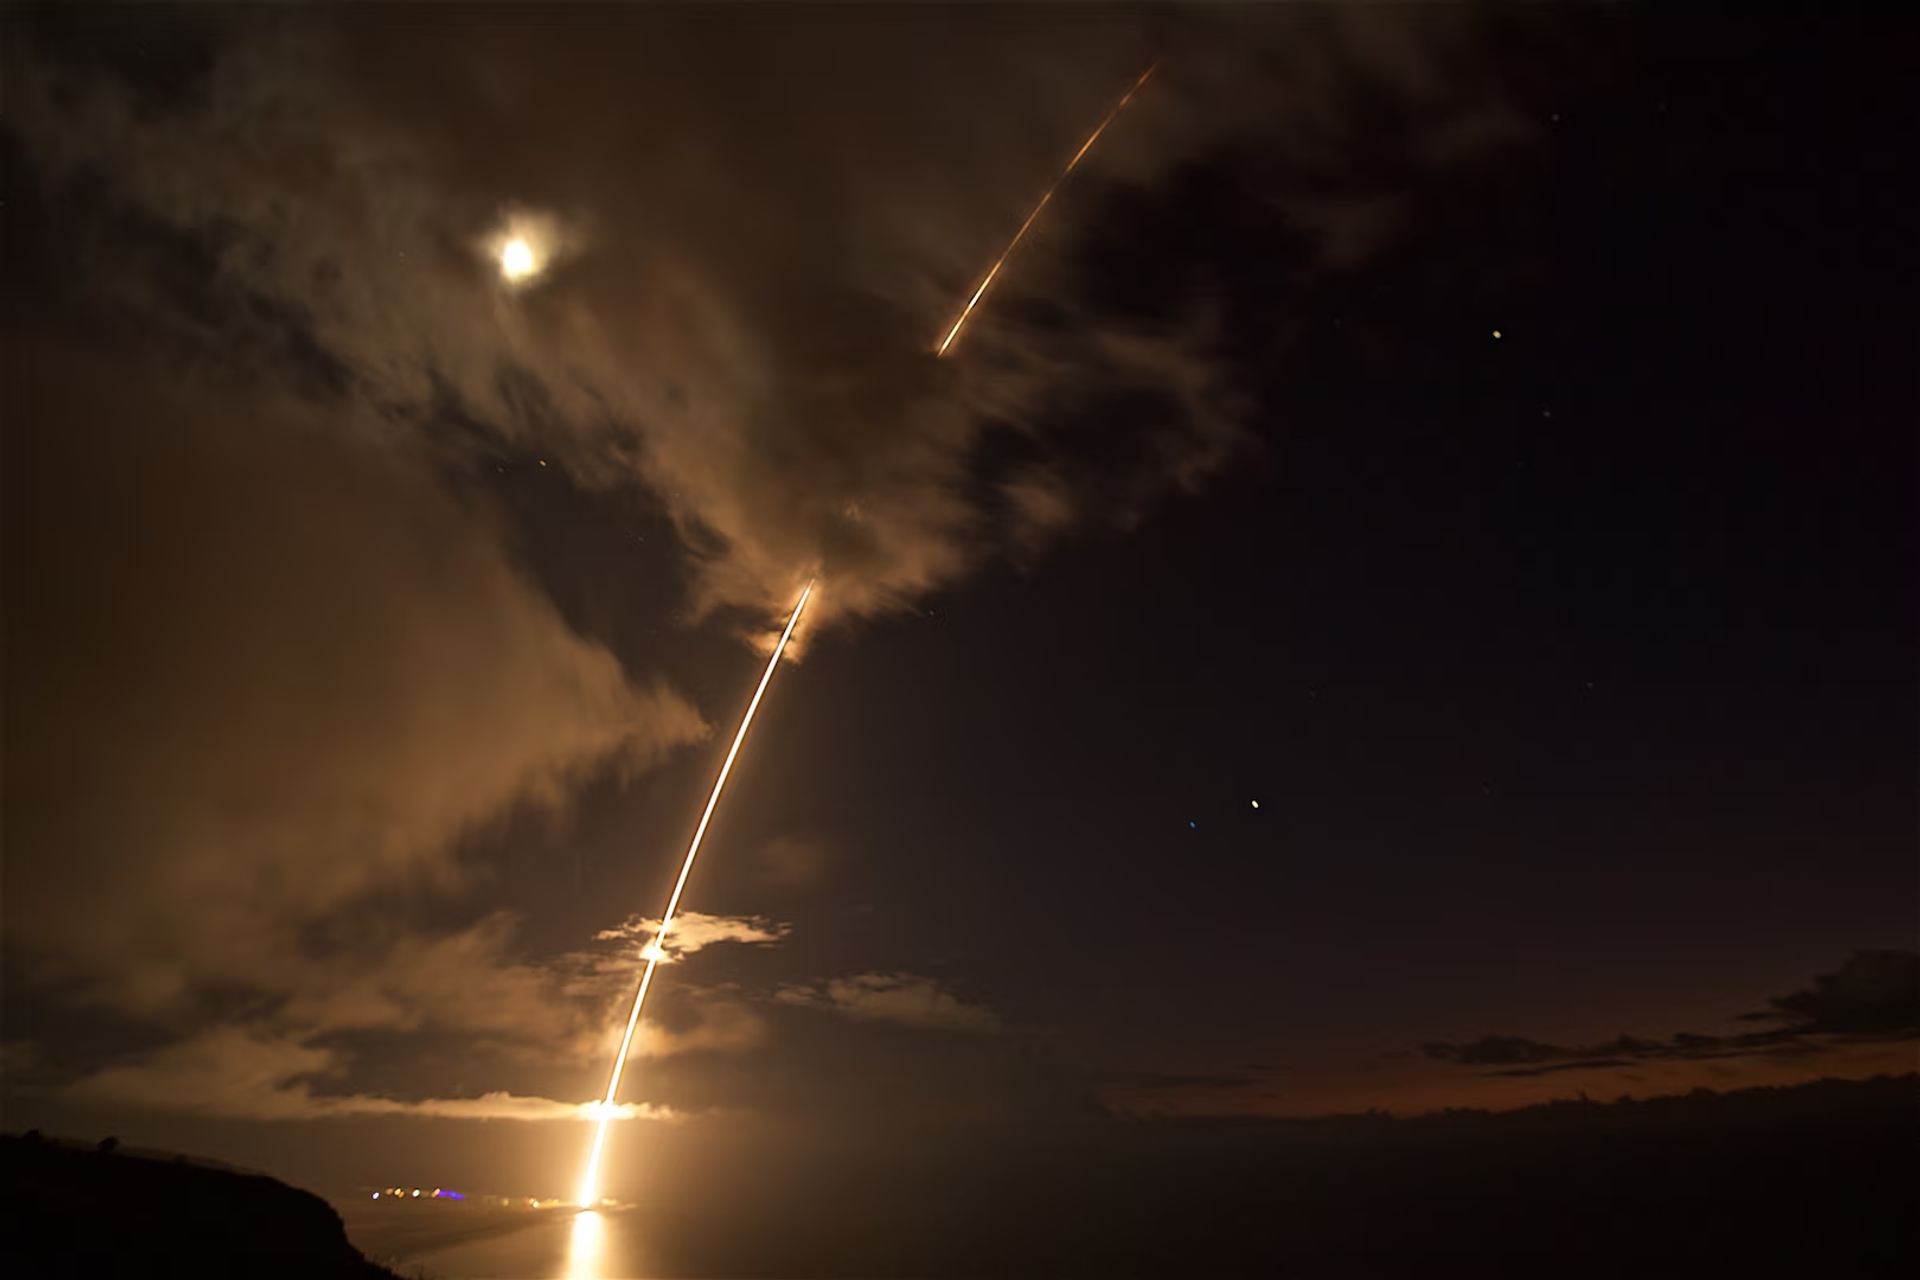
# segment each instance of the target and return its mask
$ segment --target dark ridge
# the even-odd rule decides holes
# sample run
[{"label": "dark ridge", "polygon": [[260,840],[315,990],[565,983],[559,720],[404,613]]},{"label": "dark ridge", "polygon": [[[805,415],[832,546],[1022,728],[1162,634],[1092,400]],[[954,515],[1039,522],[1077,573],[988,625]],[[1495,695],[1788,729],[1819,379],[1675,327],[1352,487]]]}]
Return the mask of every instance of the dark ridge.
[{"label": "dark ridge", "polygon": [[369,1261],[348,1242],[340,1216],[321,1198],[266,1176],[180,1155],[124,1151],[110,1138],[91,1148],[29,1135],[0,1135],[0,1249],[10,1277],[190,1276],[202,1279],[278,1276],[284,1280],[392,1280],[395,1274]]}]

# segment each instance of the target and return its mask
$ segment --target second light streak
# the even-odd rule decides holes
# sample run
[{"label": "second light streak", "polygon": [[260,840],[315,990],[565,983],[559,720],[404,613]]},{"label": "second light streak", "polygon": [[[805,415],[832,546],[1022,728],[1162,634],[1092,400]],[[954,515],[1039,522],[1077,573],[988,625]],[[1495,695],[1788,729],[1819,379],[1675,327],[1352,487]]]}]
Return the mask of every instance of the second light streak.
[{"label": "second light streak", "polygon": [[1093,146],[1159,66],[1157,59],[1139,77],[1089,136],[1024,220],[1002,253],[983,278],[937,347],[936,355],[942,357],[946,355],[982,298],[1042,211]]}]

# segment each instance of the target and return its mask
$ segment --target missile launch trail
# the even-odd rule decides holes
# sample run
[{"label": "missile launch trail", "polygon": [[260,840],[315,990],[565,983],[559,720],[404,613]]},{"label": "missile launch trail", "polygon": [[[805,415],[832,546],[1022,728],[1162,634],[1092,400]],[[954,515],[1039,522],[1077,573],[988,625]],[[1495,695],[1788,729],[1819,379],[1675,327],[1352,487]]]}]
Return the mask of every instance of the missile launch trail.
[{"label": "missile launch trail", "polygon": [[656,967],[664,955],[663,946],[686,885],[692,867],[731,770],[773,674],[816,584],[809,580],[774,649],[725,758],[685,856],[658,931],[645,953],[645,962],[618,1052],[614,1059],[604,1099],[598,1109],[595,1133],[577,1198],[582,1207],[590,1207],[599,1201],[599,1170],[610,1120],[625,1065]]},{"label": "missile launch trail", "polygon": [[[582,1207],[590,1207],[599,1201],[599,1174],[607,1133],[624,1069],[656,968],[664,957],[663,947],[694,862],[736,758],[774,672],[816,584],[811,580],[803,591],[768,662],[723,763],[689,847],[654,940],[644,952],[645,961],[618,1051],[613,1062],[604,1098],[597,1109],[595,1132],[577,1198]],[[983,297],[1045,207],[1160,64],[1156,60],[1137,79],[1083,143],[1031,211],[976,288],[938,346],[936,356],[945,357]]]},{"label": "missile launch trail", "polygon": [[937,357],[945,357],[980,301],[996,277],[1048,203],[1105,131],[1120,114],[1160,64],[1157,59],[1140,76],[1085,141],[1050,187],[1046,191],[1010,240],[1006,248],[985,275],[938,346],[936,352]]}]

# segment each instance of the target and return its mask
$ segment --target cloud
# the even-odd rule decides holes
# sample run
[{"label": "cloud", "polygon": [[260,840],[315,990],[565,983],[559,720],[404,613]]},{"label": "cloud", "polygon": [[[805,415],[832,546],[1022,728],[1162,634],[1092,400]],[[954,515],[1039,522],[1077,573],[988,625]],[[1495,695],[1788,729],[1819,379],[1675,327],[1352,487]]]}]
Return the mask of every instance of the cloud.
[{"label": "cloud", "polygon": [[1886,1035],[1920,1033],[1920,953],[1890,950],[1856,952],[1834,973],[1816,976],[1810,987],[1771,999],[1767,1010],[1742,1016],[1747,1020],[1778,1020],[1796,1034]]},{"label": "cloud", "polygon": [[584,1120],[606,1113],[619,1120],[670,1120],[678,1117],[671,1109],[641,1104],[618,1104],[610,1109],[595,1101],[576,1103],[496,1092],[473,1098],[404,1100],[360,1094],[316,1094],[312,1082],[340,1073],[342,1065],[337,1052],[230,1026],[166,1046],[134,1062],[108,1067],[78,1079],[66,1092],[71,1100],[85,1104],[134,1107],[234,1119],[263,1120],[308,1120],[356,1116],[417,1116],[461,1119]]},{"label": "cloud", "polygon": [[[806,576],[825,575],[813,626],[890,611],[1007,550],[1024,555],[1087,518],[1133,520],[1161,494],[1194,490],[1248,448],[1247,411],[1215,353],[1219,317],[1190,300],[1124,322],[1084,298],[1078,255],[1103,186],[1144,183],[1201,155],[1286,156],[1281,172],[1252,171],[1348,260],[1377,243],[1404,168],[1454,165],[1510,142],[1497,90],[1460,54],[1472,30],[1460,22],[1182,17],[1151,31],[1142,19],[1057,11],[907,14],[878,25],[865,10],[739,22],[729,15],[643,7],[552,11],[512,32],[486,23],[417,31],[342,11],[203,19],[198,47],[156,102],[150,64],[103,55],[76,64],[56,14],[37,19],[9,61],[17,130],[62,243],[88,245],[87,297],[243,369],[300,369],[316,393],[352,397],[414,431],[451,406],[485,447],[537,447],[587,483],[648,487],[678,525],[695,568],[695,607],[781,612]],[[1021,216],[1158,43],[1167,62],[1053,206],[965,337],[964,359],[934,361],[928,347]],[[565,251],[532,287],[502,290],[490,248],[513,219],[540,223]],[[994,475],[988,455],[1012,438],[1039,454],[1032,464]],[[1078,434],[1125,461],[1117,475],[1090,476]],[[1385,144],[1398,169],[1347,162]],[[1388,145],[1371,95],[1394,100]]]},{"label": "cloud", "polygon": [[[784,939],[790,931],[789,925],[761,916],[721,916],[688,910],[677,915],[663,947],[663,962],[677,961],[715,944],[728,942],[763,946],[772,945]],[[627,943],[632,945],[602,959],[598,963],[624,966],[629,973],[635,963],[646,958],[647,947],[660,931],[659,918],[633,915],[620,925],[597,933],[595,941]]]},{"label": "cloud", "polygon": [[[762,1015],[741,1001],[709,998],[697,1000],[693,1008],[695,1020],[690,1026],[669,1026],[656,1017],[644,1021],[636,1037],[634,1053],[643,1058],[658,1059],[693,1053],[739,1054],[763,1047],[770,1039],[770,1031]],[[617,1041],[606,1046],[610,1055]]]},{"label": "cloud", "polygon": [[833,850],[822,841],[780,835],[767,842],[758,852],[757,859],[762,876],[768,883],[788,887],[804,885],[819,879],[834,860]]},{"label": "cloud", "polygon": [[1731,1036],[1679,1033],[1666,1040],[1622,1035],[1610,1041],[1580,1046],[1561,1046],[1510,1035],[1488,1035],[1466,1043],[1435,1042],[1421,1046],[1426,1057],[1467,1066],[1504,1068],[1486,1075],[1528,1077],[1562,1072],[1625,1067],[1651,1060],[1698,1060],[1813,1055],[1850,1043],[1920,1038],[1920,952],[1862,951],[1849,958],[1835,973],[1818,975],[1809,988],[1771,999],[1767,1011],[1742,1015],[1744,1020],[1774,1020],[1785,1024],[1774,1029]]},{"label": "cloud", "polygon": [[[456,888],[473,874],[456,856],[459,841],[519,805],[559,806],[579,779],[607,768],[638,769],[706,733],[698,714],[672,692],[631,682],[609,651],[576,635],[503,554],[483,514],[454,503],[403,458],[377,453],[295,411],[185,399],[161,379],[15,349],[6,412],[23,473],[8,494],[13,536],[26,542],[9,582],[9,936],[119,1008],[144,1015],[169,1014],[210,984],[289,991],[354,925],[337,913],[378,891]],[[417,959],[460,959],[455,941]]]},{"label": "cloud", "polygon": [[235,390],[221,378],[190,387],[132,356],[110,364],[58,348],[11,343],[7,354],[8,727],[6,939],[10,1001],[49,998],[178,1042],[182,1056],[79,1063],[50,1041],[39,1078],[90,1080],[77,1093],[204,1107],[224,1093],[255,1114],[374,1111],[377,1098],[320,1101],[276,1082],[311,1069],[351,1072],[359,1059],[339,1035],[457,1037],[467,1052],[548,1064],[598,1050],[598,1010],[552,966],[528,958],[514,914],[467,907],[489,870],[462,850],[514,812],[559,813],[585,779],[640,770],[707,732],[694,708],[660,684],[631,677],[607,649],[573,631],[507,554],[487,509],[452,497],[415,457],[356,434],[358,424]]},{"label": "cloud", "polygon": [[[598,1012],[599,1037],[584,1051],[589,1058],[604,1058],[616,1053],[637,979],[659,925],[657,918],[634,915],[620,925],[596,933],[596,947],[545,959],[540,966],[544,976],[558,977],[567,995]],[[696,1052],[738,1054],[764,1046],[770,1034],[764,1018],[729,987],[708,988],[681,985],[681,999],[671,1017],[663,1019],[657,996],[637,1033],[632,1051],[637,1057],[659,1059]],[[678,963],[707,948],[726,943],[763,947],[777,945],[791,933],[788,924],[762,916],[723,916],[691,911],[677,914],[664,949],[663,963]]]},{"label": "cloud", "polygon": [[[462,852],[519,811],[559,811],[588,779],[644,769],[707,731],[687,702],[568,625],[517,557],[518,536],[472,481],[482,458],[547,458],[575,484],[639,495],[677,529],[693,617],[718,610],[760,640],[809,574],[824,578],[804,631],[885,614],[1005,553],[1025,558],[1096,520],[1127,528],[1167,495],[1196,492],[1252,449],[1249,406],[1220,351],[1226,320],[1210,289],[1179,289],[1130,317],[1094,297],[1102,198],[1208,156],[1289,158],[1250,175],[1333,259],[1369,253],[1405,218],[1389,173],[1341,171],[1365,112],[1328,75],[1330,45],[1403,104],[1408,163],[1449,166],[1497,136],[1498,102],[1458,62],[1443,23],[1384,33],[1346,22],[1215,26],[1071,12],[761,14],[755,24],[679,8],[558,8],[527,24],[408,28],[347,9],[130,15],[108,34],[60,9],[35,11],[5,45],[8,252],[0,260],[7,351],[8,946],[30,956],[33,977],[193,1046],[223,1028],[215,1057],[265,1072],[356,1066],[337,1035],[460,1035],[505,1055],[553,1059],[594,1044],[631,973],[617,946],[532,959],[515,917],[472,904],[486,871]],[[1168,43],[1167,67],[1052,206],[950,362],[928,351],[958,301],[1156,41]],[[922,977],[871,974],[782,990],[780,1001],[909,1026],[989,1033],[1000,1020]],[[643,1052],[738,1051],[766,1034],[750,1007],[712,999],[696,1024],[650,1027]],[[781,925],[687,917],[668,941],[677,957],[724,940],[767,946]],[[538,239],[545,272],[509,288],[492,259],[509,228]],[[818,846],[769,845],[763,864],[783,884],[819,875]]]},{"label": "cloud", "polygon": [[577,999],[587,993],[567,983],[571,971],[562,963],[519,955],[516,916],[498,910],[463,928],[442,933],[396,929],[381,943],[357,938],[282,968],[281,1002],[272,1009],[271,1024],[297,1032],[452,1032],[494,1049],[541,1058],[575,1056],[592,1045],[591,1002]]},{"label": "cloud", "polygon": [[1000,1017],[987,1007],[967,1003],[931,978],[901,973],[867,973],[811,985],[786,985],[778,989],[773,997],[777,1002],[797,1007],[823,1009],[857,1020],[885,1022],[916,1029],[981,1034],[995,1034],[1003,1027]]}]

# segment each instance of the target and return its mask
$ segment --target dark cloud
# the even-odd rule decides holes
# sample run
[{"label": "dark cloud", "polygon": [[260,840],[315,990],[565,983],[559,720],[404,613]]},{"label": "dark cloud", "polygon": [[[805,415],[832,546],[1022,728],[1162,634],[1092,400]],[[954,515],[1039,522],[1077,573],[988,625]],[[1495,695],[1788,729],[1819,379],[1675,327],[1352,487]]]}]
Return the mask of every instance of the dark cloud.
[{"label": "dark cloud", "polygon": [[1904,1039],[1920,1036],[1920,953],[1896,951],[1862,951],[1849,958],[1836,972],[1816,976],[1811,987],[1769,1000],[1769,1011],[1743,1015],[1743,1020],[1778,1020],[1786,1025],[1769,1030],[1730,1036],[1678,1033],[1665,1040],[1626,1036],[1593,1045],[1561,1046],[1509,1035],[1489,1035],[1467,1043],[1434,1042],[1421,1046],[1427,1058],[1478,1067],[1497,1066],[1511,1069],[1487,1073],[1500,1076],[1525,1077],[1568,1071],[1623,1067],[1647,1060],[1798,1056],[1820,1053],[1838,1043],[1860,1040]]},{"label": "dark cloud", "polygon": [[1769,1000],[1768,1010],[1744,1015],[1745,1020],[1779,1021],[1793,1034],[1888,1035],[1920,1033],[1920,953],[1888,950],[1862,951],[1847,960],[1836,973],[1817,975],[1810,987]]},{"label": "dark cloud", "polygon": [[1002,1019],[991,1009],[967,1001],[930,977],[904,973],[865,973],[813,984],[789,984],[775,993],[774,1000],[790,1006],[825,1010],[859,1021],[889,1023],[920,1030],[958,1032],[972,1034],[994,1034],[1003,1029]]},{"label": "dark cloud", "polygon": [[1493,1076],[1508,1078],[1530,1078],[1572,1071],[1625,1067],[1633,1065],[1638,1059],[1596,1057],[1589,1059],[1583,1058],[1576,1061],[1552,1062],[1534,1066],[1517,1067],[1486,1073]]}]

